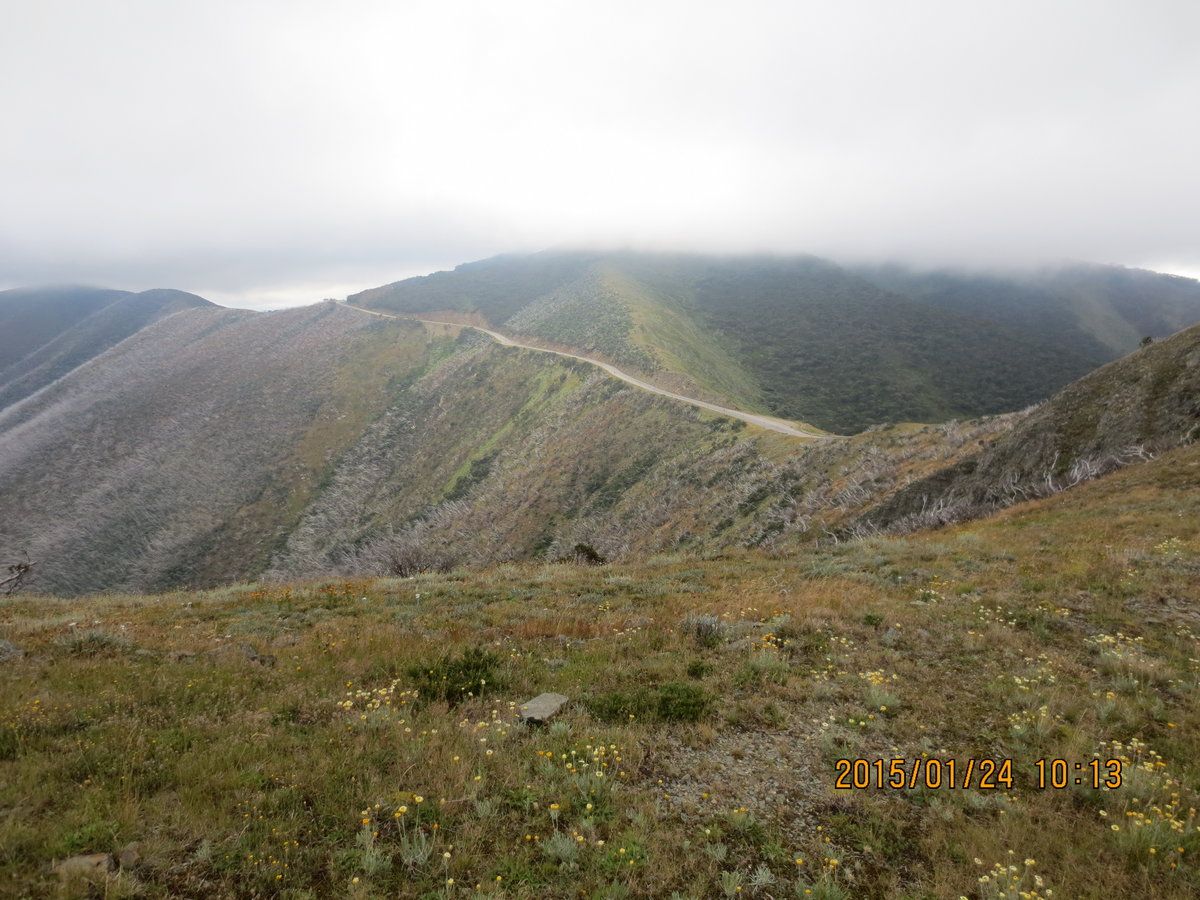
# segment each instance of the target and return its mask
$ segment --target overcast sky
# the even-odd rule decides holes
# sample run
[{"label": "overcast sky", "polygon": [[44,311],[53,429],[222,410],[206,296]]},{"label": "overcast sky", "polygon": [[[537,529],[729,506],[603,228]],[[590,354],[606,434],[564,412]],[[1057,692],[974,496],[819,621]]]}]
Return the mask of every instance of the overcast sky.
[{"label": "overcast sky", "polygon": [[694,250],[808,252],[847,258],[896,258],[920,263],[1019,264],[1066,258],[1122,263],[1200,275],[1200,1],[1056,2],[618,2],[401,2],[0,0],[0,285],[78,281],[130,288],[177,286],[235,306],[309,302],[500,252],[585,243]]}]

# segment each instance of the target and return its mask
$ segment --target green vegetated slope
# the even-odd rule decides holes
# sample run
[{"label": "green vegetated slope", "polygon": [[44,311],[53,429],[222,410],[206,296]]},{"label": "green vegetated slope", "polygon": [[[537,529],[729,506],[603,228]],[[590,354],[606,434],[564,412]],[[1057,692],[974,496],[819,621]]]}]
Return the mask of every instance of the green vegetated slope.
[{"label": "green vegetated slope", "polygon": [[0,409],[26,397],[155,321],[179,311],[213,305],[201,297],[176,290],[153,290],[136,293],[85,288],[18,289],[0,293],[0,369]]},{"label": "green vegetated slope", "polygon": [[[480,572],[236,587],[149,597],[13,598],[0,606],[0,747],[0,890],[16,896],[343,896],[650,897],[785,896],[833,898],[949,897],[1194,898],[1200,891],[1200,690],[1195,612],[1200,595],[1200,448],[1192,444],[1059,495],[935,533],[812,546],[782,554],[728,553],[711,560],[671,557],[622,565],[510,564]],[[79,853],[117,853],[134,841],[138,850],[94,885],[59,884],[50,864]],[[840,759],[902,760],[905,788],[836,789]],[[571,699],[546,729],[518,725],[515,706],[545,690]],[[981,790],[979,760],[1012,760],[1012,784]],[[1092,759],[1121,761],[1121,788],[1090,786]],[[1038,759],[1068,761],[1067,787],[1038,786]],[[959,785],[973,759],[971,788],[948,787],[950,759]]]},{"label": "green vegetated slope", "polygon": [[899,529],[934,525],[984,515],[996,508],[1063,490],[1104,473],[1200,438],[1200,326],[1196,326],[1105,366],[1074,383],[1019,420],[1011,430],[989,446],[903,489],[865,517],[868,523]]},{"label": "green vegetated slope", "polygon": [[259,571],[290,529],[332,463],[385,408],[392,391],[431,353],[427,333],[417,325],[375,319],[328,303],[299,310],[261,315],[206,306],[179,313],[150,326],[26,400],[0,412],[0,543],[9,558],[25,552],[36,562],[41,589],[64,593],[137,586],[141,589],[226,582],[237,573]]},{"label": "green vegetated slope", "polygon": [[844,267],[812,257],[717,257],[623,253],[545,253],[525,257],[505,256],[374,289],[350,298],[351,302],[397,312],[451,311],[481,315],[493,326],[575,346],[628,365],[669,386],[848,434],[879,422],[934,421],[1014,410],[1042,399],[1093,368],[1130,350],[1144,334],[1163,336],[1200,320],[1200,282],[1115,267],[1080,266],[1005,275],[912,271],[896,267]]},{"label": "green vegetated slope", "polygon": [[590,269],[580,277],[534,300],[504,322],[505,328],[517,334],[528,334],[583,350],[637,371],[648,372],[659,368],[653,353],[633,343],[634,328],[633,307],[621,285],[615,284],[610,276],[597,267]]},{"label": "green vegetated slope", "polygon": [[939,428],[885,430],[848,442],[818,444],[763,432],[626,385],[587,365],[472,338],[415,382],[340,460],[271,569],[273,577],[309,577],[331,572],[391,574],[529,558],[570,556],[583,543],[610,560],[679,549],[700,552],[734,546],[771,546],[812,537],[820,523],[839,521],[897,488],[904,480],[945,464],[1008,426],[1002,419],[962,427],[960,436]]}]

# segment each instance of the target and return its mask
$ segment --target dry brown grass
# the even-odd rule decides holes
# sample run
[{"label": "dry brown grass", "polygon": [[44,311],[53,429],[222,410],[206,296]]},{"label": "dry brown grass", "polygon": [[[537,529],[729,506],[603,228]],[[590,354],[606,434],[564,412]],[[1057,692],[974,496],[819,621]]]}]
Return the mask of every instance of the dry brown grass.
[{"label": "dry brown grass", "polygon": [[[1191,897],[1200,889],[1200,839],[1187,813],[1200,789],[1200,707],[1197,703],[1200,452],[1193,448],[987,521],[905,540],[873,540],[784,555],[736,554],[705,561],[677,557],[626,566],[509,565],[484,573],[239,588],[148,597],[24,598],[0,606],[0,633],[26,653],[0,665],[0,891],[19,897],[56,891],[51,860],[141,842],[142,860],[106,886],[110,896],[455,896],[479,892],[508,896],[720,896],[739,885],[748,896],[960,897],[987,897],[978,879],[996,863],[1030,860],[1057,897]],[[1011,791],[834,791],[834,759],[923,755],[1013,757],[1017,782]],[[1135,777],[1130,793],[1037,789],[1032,761],[1043,756],[1080,761],[1134,737],[1162,758]],[[414,683],[408,671],[477,645],[496,655],[494,678],[483,695],[449,708],[443,700],[400,701]],[[510,726],[513,705],[543,690],[560,690],[574,700],[559,724],[537,732]],[[605,745],[608,781],[577,778],[566,766]],[[715,705],[694,724],[667,685],[689,685]],[[682,627],[687,615],[716,617],[722,639],[705,646]],[[371,711],[351,695],[394,685],[393,706]],[[1158,798],[1178,792],[1180,809]],[[432,849],[420,861],[419,833]]]}]

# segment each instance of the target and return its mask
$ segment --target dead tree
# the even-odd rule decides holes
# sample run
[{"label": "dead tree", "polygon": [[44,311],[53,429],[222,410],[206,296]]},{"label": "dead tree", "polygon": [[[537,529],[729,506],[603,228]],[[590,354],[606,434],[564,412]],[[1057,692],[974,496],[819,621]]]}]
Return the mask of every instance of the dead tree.
[{"label": "dead tree", "polygon": [[0,579],[0,592],[5,596],[12,596],[20,589],[29,576],[36,563],[30,562],[27,556],[25,560],[7,565],[5,568],[6,576]]}]

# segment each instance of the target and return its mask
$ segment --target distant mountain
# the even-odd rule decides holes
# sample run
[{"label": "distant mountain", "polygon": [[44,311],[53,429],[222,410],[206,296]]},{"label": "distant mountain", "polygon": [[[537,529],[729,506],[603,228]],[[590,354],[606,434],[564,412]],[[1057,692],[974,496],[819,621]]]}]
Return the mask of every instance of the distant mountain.
[{"label": "distant mountain", "polygon": [[812,257],[717,257],[620,253],[601,254],[548,252],[529,256],[504,256],[373,289],[349,298],[350,303],[404,313],[451,313],[512,332],[583,349],[636,369],[665,385],[850,434],[882,421],[937,421],[1014,410],[1045,398],[1070,381],[1132,349],[1144,335],[1164,336],[1200,320],[1200,282],[1117,267],[1079,266],[1005,275],[915,271],[898,267],[844,267]]},{"label": "distant mountain", "polygon": [[202,297],[176,290],[151,290],[139,293],[82,287],[58,287],[0,291],[0,409],[26,397],[115,345],[149,324],[179,311],[213,305]]}]

